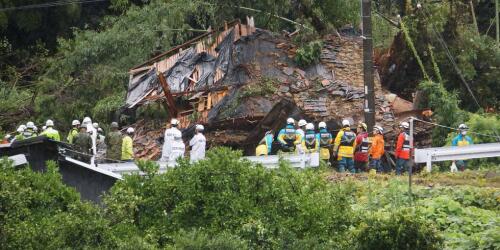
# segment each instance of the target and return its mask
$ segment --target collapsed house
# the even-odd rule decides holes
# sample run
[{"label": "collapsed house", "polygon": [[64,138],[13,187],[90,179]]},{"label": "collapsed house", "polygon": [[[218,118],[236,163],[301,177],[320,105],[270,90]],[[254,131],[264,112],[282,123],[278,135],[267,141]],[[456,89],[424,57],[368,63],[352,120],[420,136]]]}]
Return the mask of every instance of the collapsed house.
[{"label": "collapsed house", "polygon": [[[272,130],[276,134],[285,123],[286,117],[303,118],[316,124],[321,121],[325,121],[334,136],[339,129],[341,119],[348,119],[353,124],[364,120],[363,106],[364,95],[362,51],[362,38],[353,35],[324,37],[320,61],[304,68],[298,66],[294,59],[297,48],[288,35],[279,35],[254,27],[253,18],[247,18],[247,23],[243,24],[238,20],[226,24],[222,27],[206,33],[155,57],[131,69],[126,104],[126,108],[133,110],[140,106],[158,102],[162,104],[170,117],[179,119],[185,141],[192,136],[194,124],[205,124],[208,147],[223,145],[243,150],[246,155],[252,155],[256,146],[267,130]],[[388,145],[395,136],[395,132],[398,122],[411,116],[420,116],[423,110],[414,110],[413,104],[381,88],[380,79],[375,72],[376,121],[385,128]],[[157,160],[160,156],[163,132],[168,124],[168,119],[159,124],[154,121],[139,120],[134,126],[137,132],[134,138],[137,158]],[[416,128],[416,144],[426,145],[430,144],[430,129],[421,126]]]}]

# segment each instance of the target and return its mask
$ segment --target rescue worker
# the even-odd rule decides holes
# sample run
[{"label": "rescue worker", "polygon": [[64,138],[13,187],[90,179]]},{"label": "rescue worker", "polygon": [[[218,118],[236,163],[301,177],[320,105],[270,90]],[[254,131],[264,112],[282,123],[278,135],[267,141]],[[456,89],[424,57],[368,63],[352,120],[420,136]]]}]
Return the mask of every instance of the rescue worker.
[{"label": "rescue worker", "polygon": [[20,141],[25,139],[24,136],[24,132],[25,128],[24,128],[25,126],[24,125],[20,125],[17,130],[17,133],[12,142],[15,141]]},{"label": "rescue worker", "polygon": [[121,159],[122,161],[131,162],[134,160],[133,144],[133,140],[132,137],[135,131],[134,132],[134,128],[130,127],[126,129],[126,134],[123,139],[122,142]]},{"label": "rescue worker", "polygon": [[271,130],[269,131],[267,131],[264,137],[265,138],[262,138],[260,142],[256,149],[256,156],[259,156],[270,155],[272,151],[272,144],[274,140],[273,131]]},{"label": "rescue worker", "polygon": [[396,175],[400,175],[405,171],[408,166],[409,161],[410,157],[410,151],[411,149],[409,133],[409,123],[407,122],[401,122],[400,127],[399,125],[400,131],[400,133],[397,140],[395,153],[396,159]]},{"label": "rescue worker", "polygon": [[377,173],[381,173],[384,171],[383,167],[381,163],[381,158],[384,153],[384,148],[385,144],[383,136],[383,128],[379,126],[374,126],[374,130],[373,132],[374,136],[372,140],[371,146],[369,150],[369,153],[371,158],[370,162],[371,168],[376,169]]},{"label": "rescue worker", "polygon": [[304,137],[302,141],[302,147],[305,153],[314,153],[318,152],[319,146],[319,142],[315,132],[314,124],[310,123],[308,123],[305,127],[306,131]]},{"label": "rescue worker", "polygon": [[177,127],[179,123],[178,119],[173,118],[170,123],[171,127],[165,130],[164,137],[164,141],[162,151],[162,155],[160,159],[160,161],[168,162],[171,151],[172,144],[174,140],[174,135],[179,134],[183,137],[181,132]]},{"label": "rescue worker", "polygon": [[169,156],[169,161],[174,162],[179,158],[183,158],[185,153],[185,145],[182,139],[182,134],[180,133],[176,133],[174,136],[174,140],[172,143],[171,152]]},{"label": "rescue worker", "polygon": [[326,161],[329,166],[330,164],[330,151],[332,144],[333,138],[331,134],[327,130],[327,126],[325,122],[321,122],[318,124],[319,132],[317,136],[319,143],[319,147],[320,159]]},{"label": "rescue worker", "polygon": [[11,142],[11,136],[10,134],[6,134],[3,139],[0,143],[1,144],[7,144]]},{"label": "rescue worker", "polygon": [[206,139],[204,135],[203,136],[204,127],[203,125],[197,124],[195,128],[195,133],[194,137],[190,140],[189,145],[191,147],[190,156],[190,161],[193,162],[204,159],[205,157],[206,143]]},{"label": "rescue worker", "polygon": [[47,127],[45,125],[43,126],[42,127],[42,132],[46,130]]},{"label": "rescue worker", "polygon": [[277,138],[279,142],[281,145],[281,150],[284,152],[294,152],[296,148],[296,145],[300,144],[302,142],[302,138],[301,135],[296,132],[295,127],[295,122],[293,118],[288,118],[286,127],[280,130]]},{"label": "rescue worker", "polygon": [[72,144],[73,143],[73,139],[79,132],[80,122],[77,120],[73,120],[72,123],[72,128],[69,132],[67,138],[68,143]]},{"label": "rescue worker", "polygon": [[[460,146],[458,147],[471,145],[474,143],[473,142],[472,138],[467,135],[468,129],[469,129],[467,125],[465,124],[460,124],[458,128],[459,133],[452,141],[452,146]],[[456,166],[460,171],[464,171],[466,166],[466,162],[463,160],[458,160],[454,162]]]},{"label": "rescue worker", "polygon": [[368,156],[369,142],[366,123],[360,122],[357,127],[356,146],[354,152],[354,164],[356,172],[368,171]]},{"label": "rescue worker", "polygon": [[118,129],[118,123],[116,122],[112,122],[110,126],[111,128],[111,132],[106,136],[104,140],[106,145],[106,158],[109,160],[114,160],[116,161],[121,159],[121,154],[122,140],[123,140],[121,132]]},{"label": "rescue worker", "polygon": [[93,126],[92,121],[90,117],[85,117],[82,122],[81,126],[86,126],[87,128],[87,133],[89,133],[92,139],[92,154],[95,155],[96,155],[97,151],[97,131]]},{"label": "rescue worker", "polygon": [[83,153],[79,155],[78,154],[77,158],[85,162],[89,162],[91,156],[89,155],[91,154],[92,142],[91,136],[87,133],[87,128],[86,126],[82,126],[80,127],[79,128],[79,132],[73,137],[72,141],[75,146],[79,152]]},{"label": "rescue worker", "polygon": [[28,139],[29,138],[38,136],[39,135],[35,133],[35,126],[33,122],[30,121],[28,122],[27,123],[23,133],[24,139]]},{"label": "rescue worker", "polygon": [[60,136],[58,131],[53,128],[54,124],[54,122],[50,119],[46,121],[46,123],[47,129],[40,134],[43,135],[50,139],[57,141],[60,141]]},{"label": "rescue worker", "polygon": [[355,173],[353,158],[353,153],[355,146],[356,138],[356,134],[350,130],[350,123],[348,120],[344,119],[342,123],[343,128],[340,130],[335,139],[334,146],[333,150],[335,155],[337,155],[338,164],[340,172],[344,172],[347,168],[350,172]]},{"label": "rescue worker", "polygon": [[[304,129],[307,124],[306,120],[302,119],[300,119],[298,123],[298,129],[296,131],[297,135],[298,133],[302,139],[304,138],[305,134]],[[297,147],[297,152],[300,154],[304,153],[304,148],[303,150],[302,144],[299,144],[295,147]]]}]

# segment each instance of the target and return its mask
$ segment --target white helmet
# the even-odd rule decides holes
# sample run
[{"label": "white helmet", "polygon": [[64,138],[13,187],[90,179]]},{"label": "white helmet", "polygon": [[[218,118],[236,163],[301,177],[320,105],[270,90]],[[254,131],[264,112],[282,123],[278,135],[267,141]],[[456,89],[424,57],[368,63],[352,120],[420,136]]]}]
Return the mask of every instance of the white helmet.
[{"label": "white helmet", "polygon": [[34,123],[30,121],[28,123],[27,121],[26,127],[32,129],[35,127]]},{"label": "white helmet", "polygon": [[314,130],[314,124],[312,123],[307,123],[305,128],[307,129],[305,130]]},{"label": "white helmet", "polygon": [[376,130],[381,134],[383,134],[383,128],[380,126],[376,125],[375,127],[374,125],[374,130]]},{"label": "white helmet", "polygon": [[23,130],[25,130],[23,126],[19,126],[17,130],[17,132],[21,133],[25,131]]},{"label": "white helmet", "polygon": [[102,133],[104,131],[100,128],[98,128],[97,131]]},{"label": "white helmet", "polygon": [[409,125],[410,126],[408,122],[401,122],[400,125],[400,127],[407,129],[409,129]]},{"label": "white helmet", "polygon": [[46,126],[49,127],[54,126],[54,122],[53,121],[49,119],[49,120],[46,121]]},{"label": "white helmet", "polygon": [[305,126],[307,124],[306,120],[302,119],[300,121],[299,119],[298,126],[300,127]]},{"label": "white helmet", "polygon": [[130,134],[130,133],[134,133],[135,129],[134,131],[134,128],[130,127],[128,128],[127,128],[126,132]]},{"label": "white helmet", "polygon": [[349,120],[345,119],[343,120],[342,121],[342,126],[345,127],[350,127],[350,123]]},{"label": "white helmet", "polygon": [[46,130],[47,126],[42,126],[42,131]]},{"label": "white helmet", "polygon": [[96,122],[95,122],[91,125],[96,129],[100,128],[99,127],[99,124]]},{"label": "white helmet", "polygon": [[318,128],[322,129],[320,128],[326,128],[327,126],[325,122],[321,122],[318,124]]},{"label": "white helmet", "polygon": [[288,118],[286,122],[288,123],[286,124],[295,124],[295,120],[294,119],[290,117],[291,118]]},{"label": "white helmet", "polygon": [[26,125],[22,124],[18,127],[21,128],[23,129],[23,131],[27,128]]},{"label": "white helmet", "polygon": [[34,132],[38,132],[38,128],[35,126],[34,125],[33,130]]},{"label": "white helmet", "polygon": [[80,125],[80,122],[77,120],[73,120],[72,122],[72,126]]},{"label": "white helmet", "polygon": [[171,123],[170,121],[171,125],[175,125],[175,126],[179,124],[179,121],[177,119],[173,118],[172,120],[171,118]]},{"label": "white helmet", "polygon": [[468,130],[469,129],[467,125],[465,124],[460,124],[458,128],[460,129],[458,130]]},{"label": "white helmet", "polygon": [[89,117],[85,117],[82,122],[84,124],[88,124],[92,123],[91,118]]},{"label": "white helmet", "polygon": [[203,131],[204,130],[204,126],[200,124],[197,124],[195,127],[196,130],[199,131]]}]

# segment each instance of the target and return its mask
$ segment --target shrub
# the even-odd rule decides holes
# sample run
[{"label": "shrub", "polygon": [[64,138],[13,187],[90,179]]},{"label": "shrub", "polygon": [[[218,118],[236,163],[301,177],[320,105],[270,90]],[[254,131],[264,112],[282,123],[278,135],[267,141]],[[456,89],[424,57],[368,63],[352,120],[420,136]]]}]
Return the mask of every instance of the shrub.
[{"label": "shrub", "polygon": [[296,53],[295,58],[296,63],[301,66],[304,67],[308,66],[319,61],[321,54],[321,50],[323,45],[321,41],[313,41],[304,45],[297,49]]}]

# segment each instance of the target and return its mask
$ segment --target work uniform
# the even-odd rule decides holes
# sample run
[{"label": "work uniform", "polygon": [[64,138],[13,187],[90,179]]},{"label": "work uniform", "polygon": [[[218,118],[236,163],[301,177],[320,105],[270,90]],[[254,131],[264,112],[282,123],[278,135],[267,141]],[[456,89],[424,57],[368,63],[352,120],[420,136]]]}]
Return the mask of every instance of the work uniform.
[{"label": "work uniform", "polygon": [[66,138],[68,142],[68,143],[72,144],[73,143],[73,139],[78,133],[78,128],[74,127],[69,131],[67,138]]},{"label": "work uniform", "polygon": [[29,128],[28,128],[21,134],[23,135],[23,139],[26,139],[38,136],[37,133],[35,133],[33,129]]},{"label": "work uniform", "polygon": [[410,138],[407,132],[405,131],[399,134],[397,141],[395,153],[396,159],[396,174],[401,176],[402,172],[406,171],[410,157],[410,153],[411,147],[410,142]]},{"label": "work uniform", "polygon": [[121,158],[122,142],[123,138],[121,132],[117,131],[112,131],[106,136],[104,140],[106,145],[106,158],[112,160],[120,160]]},{"label": "work uniform", "polygon": [[356,142],[356,134],[349,128],[342,128],[337,135],[335,139],[334,148],[334,152],[337,152],[338,157],[337,158],[340,172],[344,172],[346,168],[353,173],[355,172],[353,158],[354,149]]},{"label": "work uniform", "polygon": [[[304,131],[300,126],[296,131],[297,134],[301,136],[299,137],[302,138],[302,142],[305,135],[305,132]],[[296,145],[296,149],[297,153],[301,154],[304,153],[304,149],[302,145],[302,143]]]},{"label": "work uniform", "polygon": [[[473,144],[472,138],[466,135],[458,134],[452,141],[452,146],[457,146],[459,147],[471,145]],[[466,166],[466,162],[463,160],[457,160],[455,162],[457,166],[460,171],[464,171],[464,170]]]},{"label": "work uniform", "polygon": [[326,130],[327,129],[321,128],[317,134],[317,138],[319,142],[319,147],[320,159],[329,162],[330,158],[330,149],[332,145],[333,136]]},{"label": "work uniform", "polygon": [[41,133],[41,135],[43,135],[50,139],[57,141],[60,141],[60,137],[59,132],[51,127],[48,127],[46,130]]},{"label": "work uniform", "polygon": [[381,162],[381,158],[384,153],[384,144],[385,144],[384,140],[383,135],[379,134],[376,134],[373,138],[371,146],[369,150],[369,155],[370,153],[371,159],[370,164],[372,168],[374,168],[380,173],[384,171]]},{"label": "work uniform", "polygon": [[368,133],[366,132],[360,132],[356,137],[356,144],[354,156],[354,163],[356,171],[356,172],[367,171],[368,169],[368,156],[369,142]]},{"label": "work uniform", "polygon": [[193,162],[204,159],[205,158],[206,144],[206,139],[203,133],[196,133],[190,141],[189,144],[190,148],[191,146],[190,157],[190,161]]},{"label": "work uniform", "polygon": [[22,134],[24,133],[20,133],[15,136],[13,141],[20,141],[25,139],[24,135]]},{"label": "work uniform", "polygon": [[73,137],[72,141],[78,151],[83,153],[85,155],[78,155],[77,158],[83,161],[88,162],[90,158],[89,154],[91,153],[92,141],[91,137],[90,136],[87,132],[79,132],[78,134]]},{"label": "work uniform", "polygon": [[128,135],[127,135],[123,138],[122,142],[121,159],[121,160],[126,161],[133,161],[134,154],[133,151],[133,142],[132,138]]},{"label": "work uniform", "polygon": [[182,138],[182,134],[180,130],[175,127],[171,127],[171,128],[166,129],[164,135],[164,141],[162,149],[162,155],[160,159],[160,161],[164,162],[168,162],[169,160],[169,156],[171,153],[172,148],[172,144],[174,140],[175,135],[180,135]]},{"label": "work uniform", "polygon": [[306,130],[304,137],[302,141],[302,149],[303,149],[305,153],[313,153],[318,152],[319,146],[319,141],[314,131],[315,130]]},{"label": "work uniform", "polygon": [[272,144],[274,139],[272,134],[270,133],[269,133],[265,135],[265,136],[259,143],[259,144],[256,148],[256,156],[262,156],[271,154],[272,148]]},{"label": "work uniform", "polygon": [[277,138],[281,145],[281,148],[283,152],[294,152],[296,148],[296,145],[300,144],[302,140],[302,139],[301,135],[297,133],[293,125],[289,124],[284,128],[280,130],[278,134],[278,138]]},{"label": "work uniform", "polygon": [[183,158],[185,153],[185,146],[181,138],[180,140],[175,140],[172,142],[171,149],[169,157],[169,161],[174,162],[178,159],[176,158]]}]

